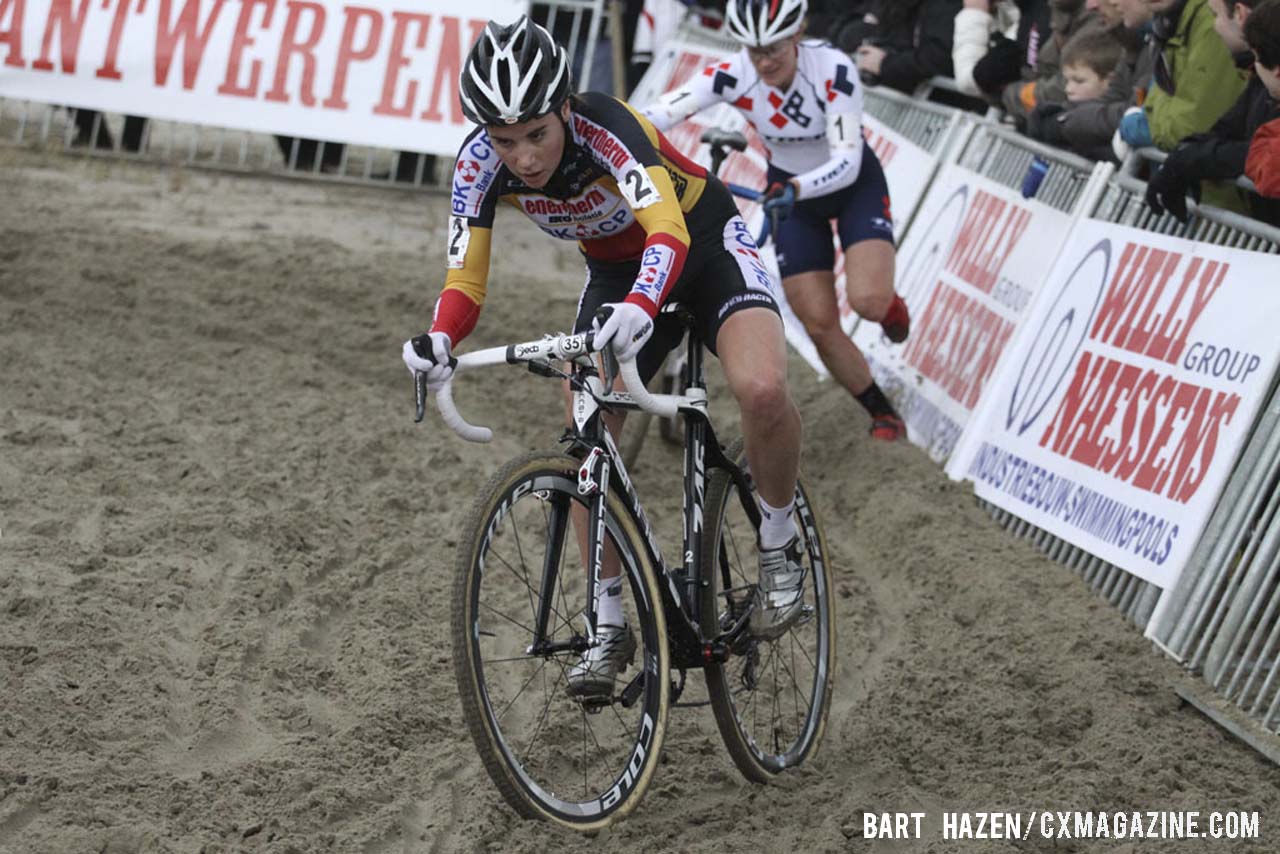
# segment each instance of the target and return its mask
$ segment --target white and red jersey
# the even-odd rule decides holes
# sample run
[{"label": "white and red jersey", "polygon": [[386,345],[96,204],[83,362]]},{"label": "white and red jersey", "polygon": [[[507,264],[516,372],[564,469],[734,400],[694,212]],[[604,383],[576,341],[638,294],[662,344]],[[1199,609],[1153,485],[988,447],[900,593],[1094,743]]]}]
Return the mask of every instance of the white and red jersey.
[{"label": "white and red jersey", "polygon": [[851,57],[822,41],[808,40],[798,43],[797,70],[789,89],[781,90],[763,83],[744,50],[721,62],[706,67],[680,87],[665,94],[640,111],[662,132],[709,106],[723,101],[739,109],[763,140],[772,166],[797,178],[800,198],[824,195],[853,185],[860,171],[863,148],[862,123],[863,89]]}]

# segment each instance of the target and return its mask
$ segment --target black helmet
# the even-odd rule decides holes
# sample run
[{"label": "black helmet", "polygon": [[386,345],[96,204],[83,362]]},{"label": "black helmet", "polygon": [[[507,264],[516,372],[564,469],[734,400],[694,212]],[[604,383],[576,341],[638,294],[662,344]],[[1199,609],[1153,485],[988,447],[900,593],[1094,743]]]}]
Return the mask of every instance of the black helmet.
[{"label": "black helmet", "polygon": [[527,15],[505,27],[490,21],[469,53],[461,71],[460,98],[464,114],[473,123],[484,125],[513,124],[530,120],[560,107],[570,95],[570,73],[566,53],[544,28],[531,21]]}]

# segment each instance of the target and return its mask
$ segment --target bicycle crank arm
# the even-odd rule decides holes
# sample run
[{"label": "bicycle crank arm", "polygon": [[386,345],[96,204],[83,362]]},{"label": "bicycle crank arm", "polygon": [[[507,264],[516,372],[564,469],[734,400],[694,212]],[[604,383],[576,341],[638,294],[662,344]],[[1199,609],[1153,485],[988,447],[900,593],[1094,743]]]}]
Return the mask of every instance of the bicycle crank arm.
[{"label": "bicycle crank arm", "polygon": [[526,650],[526,654],[531,656],[548,657],[561,653],[571,653],[580,654],[586,651],[590,646],[589,642],[584,638],[576,637],[569,640],[551,643],[541,640],[529,646]]}]

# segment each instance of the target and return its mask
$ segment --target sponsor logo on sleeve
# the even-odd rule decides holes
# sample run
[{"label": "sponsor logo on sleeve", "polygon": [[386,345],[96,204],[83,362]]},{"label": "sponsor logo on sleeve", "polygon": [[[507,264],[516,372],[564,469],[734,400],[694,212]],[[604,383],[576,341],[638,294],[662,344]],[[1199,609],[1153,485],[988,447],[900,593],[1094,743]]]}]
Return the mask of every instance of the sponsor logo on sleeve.
[{"label": "sponsor logo on sleeve", "polygon": [[657,305],[669,278],[676,256],[670,247],[663,245],[651,245],[646,248],[642,256],[640,269],[631,292],[642,295]]}]

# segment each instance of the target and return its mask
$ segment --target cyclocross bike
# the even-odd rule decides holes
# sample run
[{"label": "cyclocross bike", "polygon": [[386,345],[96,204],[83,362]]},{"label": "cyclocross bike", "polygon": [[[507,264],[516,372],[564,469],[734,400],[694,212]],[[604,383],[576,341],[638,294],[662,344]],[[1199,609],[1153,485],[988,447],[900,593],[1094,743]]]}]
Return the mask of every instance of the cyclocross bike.
[{"label": "cyclocross bike", "polygon": [[[453,596],[453,661],[465,718],[484,766],[506,801],[522,816],[550,820],[583,831],[597,830],[628,814],[641,799],[658,764],[670,705],[679,702],[689,670],[702,669],[715,719],[733,761],[748,779],[762,783],[807,759],[821,739],[831,696],[835,642],[830,569],[815,511],[803,486],[797,485],[795,514],[805,562],[803,615],[777,640],[759,640],[749,632],[757,574],[756,532],[760,516],[739,441],[723,450],[708,419],[702,348],[686,311],[669,305],[690,329],[680,395],[653,395],[643,388],[634,362],[616,366],[607,350],[602,370],[591,355],[591,335],[559,335],[458,356],[453,377],[435,396],[442,418],[459,436],[488,442],[490,430],[467,423],[453,404],[451,383],[469,370],[500,364],[525,365],[532,374],[569,380],[573,423],[562,438],[565,450],[529,453],[505,464],[480,493],[460,539]],[[684,425],[683,553],[675,562],[665,560],[602,412],[643,409],[668,418],[679,412]],[[597,640],[594,592],[607,556],[622,567],[624,613],[636,636],[637,653],[606,696],[574,697],[567,691],[569,670]],[[418,421],[424,416],[425,378],[417,375]],[[612,390],[615,365],[631,392]]]}]

